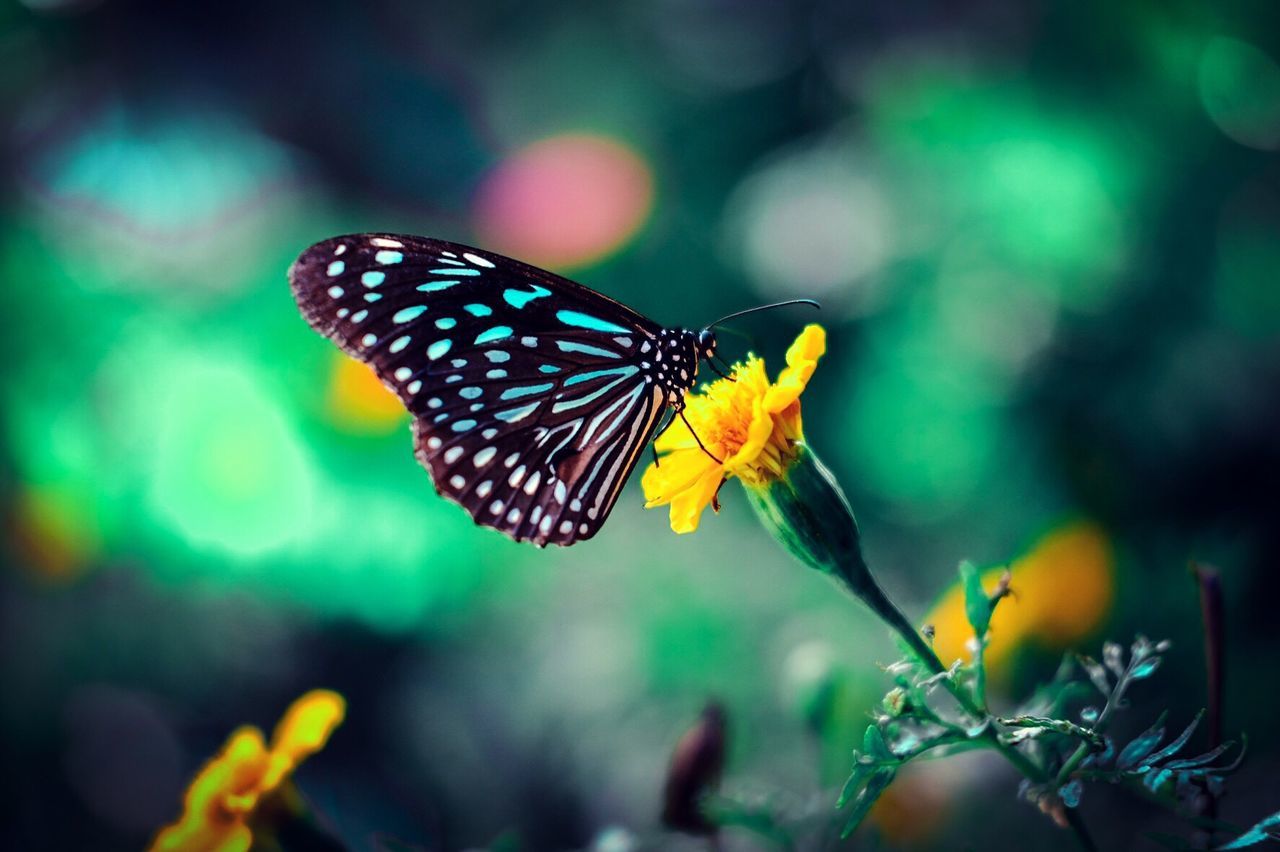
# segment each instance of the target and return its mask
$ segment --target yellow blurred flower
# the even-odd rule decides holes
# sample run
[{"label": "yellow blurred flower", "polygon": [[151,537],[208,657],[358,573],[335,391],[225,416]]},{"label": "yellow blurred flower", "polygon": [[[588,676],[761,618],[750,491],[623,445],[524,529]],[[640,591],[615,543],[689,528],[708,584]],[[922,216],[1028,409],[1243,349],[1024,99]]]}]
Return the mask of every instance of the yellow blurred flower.
[{"label": "yellow blurred flower", "polygon": [[769,382],[763,360],[754,356],[733,367],[732,380],[723,378],[686,397],[686,417],[707,450],[722,461],[718,463],[699,447],[696,439],[682,420],[676,420],[655,443],[662,464],[650,464],[642,479],[647,508],[670,504],[670,525],[677,534],[695,531],[703,510],[712,503],[723,480],[737,476],[749,487],[760,487],[782,476],[803,438],[799,398],[825,349],[825,330],[819,325],[807,325],[786,353],[787,364],[773,384]]},{"label": "yellow blurred flower", "polygon": [[353,432],[387,433],[408,417],[405,407],[392,391],[382,384],[370,366],[335,351],[328,392],[328,407],[332,418],[339,425]]},{"label": "yellow blurred flower", "polygon": [[249,725],[235,731],[219,754],[209,761],[194,778],[185,796],[183,815],[178,821],[159,831],[149,850],[181,850],[185,852],[247,852],[254,837],[248,821],[263,798],[277,789],[305,758],[322,748],[345,714],[345,700],[339,694],[326,690],[314,690],[304,695],[292,704],[277,726],[268,747],[260,730]]},{"label": "yellow blurred flower", "polygon": [[[1007,567],[1011,574],[1011,594],[999,602],[993,613],[985,659],[988,671],[997,676],[1005,672],[1015,650],[1031,642],[1053,650],[1064,649],[1088,636],[1099,626],[1109,610],[1113,597],[1114,554],[1110,541],[1098,525],[1084,521],[1073,521],[1055,528],[1039,539],[1028,553]],[[963,590],[958,584],[945,593],[924,620],[935,628],[934,648],[944,665],[970,658],[973,633],[965,614]],[[999,566],[982,574],[983,587],[993,592],[1005,568]]]}]

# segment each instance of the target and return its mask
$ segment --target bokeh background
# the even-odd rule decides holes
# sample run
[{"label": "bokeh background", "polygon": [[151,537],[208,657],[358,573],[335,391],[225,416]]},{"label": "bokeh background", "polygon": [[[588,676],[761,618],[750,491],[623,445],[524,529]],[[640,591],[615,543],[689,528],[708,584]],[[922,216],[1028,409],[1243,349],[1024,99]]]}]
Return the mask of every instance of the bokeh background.
[{"label": "bokeh background", "polygon": [[[139,0],[27,0],[0,5],[0,510],[4,528],[0,576],[0,845],[8,849],[135,849],[178,814],[186,781],[240,723],[269,727],[301,692],[323,685],[348,697],[348,719],[297,781],[354,849],[379,832],[428,849],[486,848],[499,837],[524,849],[701,848],[659,826],[661,783],[672,744],[713,695],[731,719],[726,790],[795,817],[797,836],[815,842],[868,711],[883,691],[893,644],[865,611],[767,540],[734,486],[696,534],[677,539],[632,483],[600,536],[572,549],[517,547],[438,498],[413,458],[406,417],[366,372],[308,329],[293,307],[284,270],[307,244],[338,233],[375,229],[427,234],[495,249],[570,275],[669,325],[693,326],[768,299],[818,297],[831,345],[805,398],[806,433],[849,491],[873,565],[912,618],[924,620],[965,557],[985,566],[1013,562],[1024,617],[999,636],[996,688],[1007,706],[1052,672],[1061,651],[1140,633],[1173,639],[1175,650],[1119,729],[1143,729],[1162,705],[1186,721],[1207,701],[1193,558],[1219,566],[1226,595],[1227,732],[1249,731],[1252,756],[1221,813],[1245,826],[1276,807],[1276,565],[1280,547],[1280,7],[1273,3],[668,0],[189,4]],[[1014,796],[1018,780],[999,763],[956,759],[905,775],[854,845],[902,848],[1065,848],[1070,841]],[[1106,845],[1131,849],[1177,824],[1120,790],[1091,790],[1081,807]],[[731,359],[754,349],[774,364],[809,314],[798,308],[744,319],[721,343]],[[769,848],[730,831],[728,848]]]}]

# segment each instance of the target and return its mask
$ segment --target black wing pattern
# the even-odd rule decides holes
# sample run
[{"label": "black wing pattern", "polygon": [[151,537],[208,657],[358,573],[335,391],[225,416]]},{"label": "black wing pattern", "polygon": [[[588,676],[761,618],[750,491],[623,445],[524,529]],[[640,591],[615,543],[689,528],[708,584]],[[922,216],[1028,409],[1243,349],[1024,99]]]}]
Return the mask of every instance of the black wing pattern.
[{"label": "black wing pattern", "polygon": [[360,234],[327,239],[306,250],[288,272],[294,296],[307,322],[355,358],[370,364],[413,414],[416,453],[440,493],[464,506],[478,523],[498,529],[517,540],[566,545],[591,537],[602,526],[666,407],[680,396],[648,370],[662,339],[673,334],[625,306],[583,286],[540,269],[478,249],[429,238],[388,234]]}]

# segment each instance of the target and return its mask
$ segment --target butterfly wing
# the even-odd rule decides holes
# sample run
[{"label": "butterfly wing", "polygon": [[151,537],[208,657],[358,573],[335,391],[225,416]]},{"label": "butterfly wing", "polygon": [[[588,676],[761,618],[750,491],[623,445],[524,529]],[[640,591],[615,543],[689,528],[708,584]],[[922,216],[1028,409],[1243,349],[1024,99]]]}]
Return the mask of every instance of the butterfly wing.
[{"label": "butterfly wing", "polygon": [[492,253],[439,240],[391,234],[361,234],[328,239],[306,250],[289,271],[295,299],[308,322],[349,354],[370,364],[413,414],[416,452],[439,492],[462,505],[478,523],[497,529],[518,540],[567,545],[594,535],[608,515],[674,392],[655,379],[647,359],[665,330],[625,306],[572,281]]}]

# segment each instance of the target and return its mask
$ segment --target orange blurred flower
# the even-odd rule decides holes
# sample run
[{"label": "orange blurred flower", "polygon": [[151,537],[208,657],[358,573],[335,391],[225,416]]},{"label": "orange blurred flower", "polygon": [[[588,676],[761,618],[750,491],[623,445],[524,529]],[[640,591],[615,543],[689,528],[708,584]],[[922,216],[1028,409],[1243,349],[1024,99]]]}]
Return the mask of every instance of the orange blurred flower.
[{"label": "orange blurred flower", "polygon": [[[1088,521],[1073,521],[1055,528],[1039,539],[1027,554],[1009,565],[1012,593],[996,606],[990,625],[990,636],[985,658],[988,671],[997,676],[1006,670],[1015,651],[1029,642],[1054,650],[1064,649],[1090,635],[1101,623],[1112,603],[1115,558],[1111,542],[1100,527]],[[934,648],[944,665],[970,658],[973,633],[965,614],[963,589],[958,584],[945,593],[925,619],[935,629]],[[992,592],[1005,568],[995,567],[982,574],[983,587]]]},{"label": "orange blurred flower", "polygon": [[345,714],[345,700],[339,694],[326,690],[313,690],[295,701],[278,724],[268,747],[260,730],[249,725],[235,731],[219,754],[209,761],[194,778],[185,796],[183,815],[177,822],[159,831],[149,848],[153,852],[161,850],[182,850],[186,852],[247,852],[254,840],[249,820],[262,799],[277,789],[305,758],[321,749]]},{"label": "orange blurred flower", "polygon": [[329,409],[334,421],[352,431],[383,433],[388,432],[408,416],[404,406],[391,390],[382,384],[370,367],[339,352],[335,352],[329,386],[328,401]]}]

